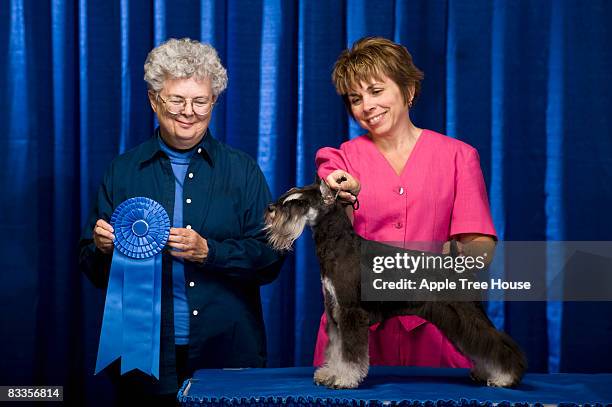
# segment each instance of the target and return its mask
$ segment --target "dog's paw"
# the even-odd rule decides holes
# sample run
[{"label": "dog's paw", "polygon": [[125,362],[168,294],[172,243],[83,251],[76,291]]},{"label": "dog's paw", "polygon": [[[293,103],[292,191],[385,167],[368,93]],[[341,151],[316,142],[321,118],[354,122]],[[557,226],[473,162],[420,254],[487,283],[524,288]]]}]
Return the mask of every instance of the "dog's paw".
[{"label": "dog's paw", "polygon": [[329,387],[335,389],[353,389],[358,387],[362,380],[358,377],[351,377],[335,376],[333,383]]},{"label": "dog's paw", "polygon": [[327,366],[325,366],[316,370],[314,376],[314,382],[318,385],[322,385],[334,389],[350,389],[357,388],[364,378],[366,374],[357,370],[343,370],[341,373]]},{"label": "dog's paw", "polygon": [[317,369],[314,374],[314,380],[315,384],[320,385],[324,385],[330,388],[335,380],[335,376],[331,368],[327,367],[328,366],[324,366]]},{"label": "dog's paw", "polygon": [[516,376],[510,373],[505,373],[500,371],[484,372],[476,370],[471,370],[470,375],[471,379],[479,383],[484,384],[489,387],[511,387],[517,384],[518,380]]},{"label": "dog's paw", "polygon": [[516,379],[515,379],[514,375],[507,373],[499,373],[489,378],[488,378],[486,382],[488,387],[511,387],[518,383]]}]

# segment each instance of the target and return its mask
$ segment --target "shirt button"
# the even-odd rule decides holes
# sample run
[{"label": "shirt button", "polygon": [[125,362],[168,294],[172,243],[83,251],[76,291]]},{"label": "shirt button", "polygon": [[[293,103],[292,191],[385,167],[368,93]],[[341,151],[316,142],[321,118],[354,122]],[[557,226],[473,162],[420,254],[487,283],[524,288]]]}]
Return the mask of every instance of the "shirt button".
[{"label": "shirt button", "polygon": [[402,222],[398,222],[394,224],[394,227],[397,229],[401,229],[403,226]]},{"label": "shirt button", "polygon": [[198,310],[193,310],[192,314],[195,316],[199,315],[198,314]]},{"label": "shirt button", "polygon": [[189,173],[188,176],[191,180],[194,176],[194,174],[193,173]]},{"label": "shirt button", "polygon": [[190,225],[186,225],[186,229],[192,229],[192,226]]},{"label": "shirt button", "polygon": [[190,204],[192,202],[191,198],[187,198],[186,201],[187,204]]},{"label": "shirt button", "polygon": [[202,148],[198,148],[197,152],[200,153],[202,152]]},{"label": "shirt button", "polygon": [[398,189],[398,193],[399,195],[403,195],[404,191],[403,187],[400,186]]},{"label": "shirt button", "polygon": [[189,286],[192,287],[196,286],[195,285],[195,284],[192,280],[190,283],[189,281]]}]

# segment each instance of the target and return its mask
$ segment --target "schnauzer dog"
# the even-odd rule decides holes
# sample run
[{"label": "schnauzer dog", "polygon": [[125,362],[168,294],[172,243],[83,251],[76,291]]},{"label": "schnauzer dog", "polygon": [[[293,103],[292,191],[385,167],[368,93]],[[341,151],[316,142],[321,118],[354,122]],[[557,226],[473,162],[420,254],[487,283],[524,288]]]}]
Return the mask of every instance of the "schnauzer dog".
[{"label": "schnauzer dog", "polygon": [[361,284],[360,261],[361,247],[372,242],[362,238],[355,233],[343,205],[324,182],[320,181],[302,188],[293,188],[287,192],[275,203],[269,205],[265,217],[268,240],[275,249],[282,251],[290,250],[294,242],[301,234],[307,223],[312,228],[324,291],[325,310],[328,320],[327,331],[329,340],[324,363],[314,374],[314,383],[332,388],[357,388],[366,376],[369,368],[368,343],[368,326],[396,315],[416,315],[435,324],[452,343],[473,362],[472,378],[489,386],[510,387],[519,383],[526,368],[526,359],[518,345],[506,334],[496,329],[486,315],[479,302],[425,301],[397,302],[379,302],[361,301]]}]

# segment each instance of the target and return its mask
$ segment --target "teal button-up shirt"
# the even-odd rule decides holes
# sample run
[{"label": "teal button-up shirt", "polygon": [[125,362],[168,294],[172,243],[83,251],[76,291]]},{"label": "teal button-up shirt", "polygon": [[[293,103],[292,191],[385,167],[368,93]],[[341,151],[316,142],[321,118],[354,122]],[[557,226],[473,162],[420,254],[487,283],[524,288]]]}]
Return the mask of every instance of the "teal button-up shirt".
[{"label": "teal button-up shirt", "polygon": [[[260,285],[273,281],[278,275],[282,262],[282,257],[268,246],[262,229],[264,212],[271,198],[264,176],[255,161],[245,153],[217,141],[208,132],[196,148],[190,162],[183,188],[183,227],[192,228],[208,241],[209,255],[203,264],[185,262],[185,285],[190,313],[189,354],[190,369],[233,367],[263,367],[266,359],[266,345],[260,297]],[[169,157],[160,149],[157,131],[154,137],[113,160],[105,174],[96,203],[80,241],[80,265],[82,270],[96,286],[103,287],[107,284],[111,258],[97,250],[92,240],[92,230],[98,218],[109,221],[115,208],[129,197],[145,196],[159,202],[173,219],[175,192],[174,176]],[[162,285],[162,333],[160,382],[153,381],[154,391],[163,393],[176,390],[176,379],[174,367],[174,334],[172,300],[172,258],[165,249],[164,254]]]}]

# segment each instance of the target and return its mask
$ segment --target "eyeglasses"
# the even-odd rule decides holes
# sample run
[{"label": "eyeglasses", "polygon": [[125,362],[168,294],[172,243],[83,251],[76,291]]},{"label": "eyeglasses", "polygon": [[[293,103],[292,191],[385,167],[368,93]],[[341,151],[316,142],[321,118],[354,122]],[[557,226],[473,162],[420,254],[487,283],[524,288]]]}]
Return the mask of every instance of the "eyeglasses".
[{"label": "eyeglasses", "polygon": [[191,102],[192,111],[199,116],[206,116],[211,112],[214,102],[203,98],[185,98],[178,96],[171,96],[166,100],[163,99],[159,93],[157,93],[157,97],[164,103],[165,108],[168,113],[172,115],[178,115],[184,111],[187,105],[187,101]]}]

